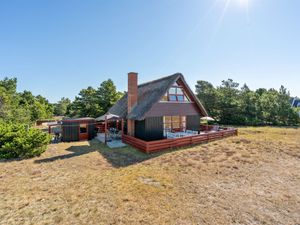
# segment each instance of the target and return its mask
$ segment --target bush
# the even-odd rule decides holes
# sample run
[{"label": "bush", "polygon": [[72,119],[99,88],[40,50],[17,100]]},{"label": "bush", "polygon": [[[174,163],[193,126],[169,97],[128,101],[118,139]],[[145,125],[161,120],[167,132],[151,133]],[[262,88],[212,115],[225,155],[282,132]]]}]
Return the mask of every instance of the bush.
[{"label": "bush", "polygon": [[0,123],[0,158],[19,158],[17,157],[27,158],[41,155],[46,149],[47,145],[50,141],[50,136],[46,133],[34,128],[30,128],[26,125],[22,124],[8,124]]}]

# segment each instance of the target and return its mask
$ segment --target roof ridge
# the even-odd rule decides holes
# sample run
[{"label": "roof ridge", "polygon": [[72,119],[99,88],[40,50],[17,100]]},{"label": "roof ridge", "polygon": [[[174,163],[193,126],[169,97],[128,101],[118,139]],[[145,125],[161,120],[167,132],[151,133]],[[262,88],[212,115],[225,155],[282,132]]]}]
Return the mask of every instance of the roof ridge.
[{"label": "roof ridge", "polygon": [[146,85],[150,83],[158,82],[162,80],[167,79],[171,77],[176,75],[177,76],[183,76],[182,73],[177,73],[163,77],[161,77],[161,78],[149,81],[146,82],[138,85],[138,87],[140,87]]}]

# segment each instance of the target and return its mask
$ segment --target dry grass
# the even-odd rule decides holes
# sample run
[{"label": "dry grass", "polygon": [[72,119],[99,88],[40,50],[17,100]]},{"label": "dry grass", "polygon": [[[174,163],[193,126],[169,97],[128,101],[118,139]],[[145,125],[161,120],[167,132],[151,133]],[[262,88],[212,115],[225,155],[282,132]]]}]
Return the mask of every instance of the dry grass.
[{"label": "dry grass", "polygon": [[96,142],[63,143],[49,146],[48,150],[40,158],[18,161],[0,161],[0,224],[181,224],[300,224],[300,130],[279,128],[241,128],[239,136],[189,148],[149,156],[129,148],[111,150]]}]

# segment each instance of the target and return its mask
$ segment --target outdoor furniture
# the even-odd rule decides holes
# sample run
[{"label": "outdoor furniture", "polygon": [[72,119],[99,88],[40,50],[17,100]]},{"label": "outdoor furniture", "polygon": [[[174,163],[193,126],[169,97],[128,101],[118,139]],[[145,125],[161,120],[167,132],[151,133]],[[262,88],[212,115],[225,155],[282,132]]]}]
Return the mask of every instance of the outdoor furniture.
[{"label": "outdoor furniture", "polygon": [[167,132],[167,139],[171,139],[176,138],[176,137],[175,133],[169,132]]},{"label": "outdoor furniture", "polygon": [[108,136],[110,139],[115,140],[119,139],[120,134],[119,130],[118,130],[115,128],[109,128],[108,132],[109,130]]},{"label": "outdoor furniture", "polygon": [[188,134],[192,134],[193,135],[198,134],[198,131],[188,130],[186,130],[187,135]]},{"label": "outdoor furniture", "polygon": [[198,135],[198,131],[186,130],[186,132],[167,132],[167,139],[177,138],[191,136]]},{"label": "outdoor furniture", "polygon": [[212,131],[219,131],[220,128],[219,125],[214,125],[212,129]]}]

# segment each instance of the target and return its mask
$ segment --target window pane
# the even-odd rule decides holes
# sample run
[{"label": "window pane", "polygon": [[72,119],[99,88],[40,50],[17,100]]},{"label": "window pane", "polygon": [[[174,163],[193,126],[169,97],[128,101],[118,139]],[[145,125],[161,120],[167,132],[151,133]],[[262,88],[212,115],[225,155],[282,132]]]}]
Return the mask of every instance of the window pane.
[{"label": "window pane", "polygon": [[181,94],[180,95],[182,94],[183,96],[183,92],[181,88],[177,88],[177,94]]},{"label": "window pane", "polygon": [[87,125],[85,124],[80,124],[80,133],[87,133]]},{"label": "window pane", "polygon": [[176,94],[176,88],[175,87],[171,87],[169,90],[169,94]]},{"label": "window pane", "polygon": [[176,95],[169,95],[169,100],[172,101],[177,101]]},{"label": "window pane", "polygon": [[175,129],[173,128],[177,129],[175,128],[180,128],[180,123],[179,122],[176,122],[172,123],[172,128]]},{"label": "window pane", "polygon": [[164,118],[164,122],[167,123],[171,123],[171,116],[165,116]]},{"label": "window pane", "polygon": [[177,100],[180,102],[184,102],[184,96],[182,95],[177,95]]},{"label": "window pane", "polygon": [[164,128],[166,129],[170,128],[168,129],[171,129],[171,124],[164,124]]},{"label": "window pane", "polygon": [[172,116],[172,122],[178,122],[179,124],[180,120],[180,116]]}]

